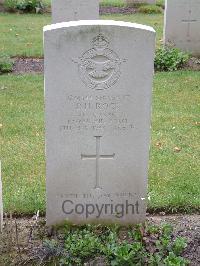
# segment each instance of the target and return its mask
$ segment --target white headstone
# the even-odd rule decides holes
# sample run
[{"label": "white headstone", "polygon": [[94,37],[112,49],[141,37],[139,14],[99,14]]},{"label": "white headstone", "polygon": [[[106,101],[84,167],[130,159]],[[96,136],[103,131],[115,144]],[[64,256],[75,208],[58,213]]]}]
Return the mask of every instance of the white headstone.
[{"label": "white headstone", "polygon": [[1,160],[0,163],[0,234],[2,232],[3,226],[3,200],[2,191],[2,187],[1,172]]},{"label": "white headstone", "polygon": [[53,23],[66,22],[70,21],[83,20],[90,20],[99,19],[99,0],[52,0],[52,19]]},{"label": "white headstone", "polygon": [[155,39],[155,31],[150,27],[131,23],[112,21],[104,21],[98,20],[63,23],[44,27],[45,77],[46,149],[47,206],[47,224],[51,225],[66,220],[74,223],[91,222],[118,222],[124,224],[141,222],[145,220],[147,189],[147,178],[149,151],[150,131],[151,98]]},{"label": "white headstone", "polygon": [[156,0],[126,0],[126,3],[129,5],[141,3],[151,4],[155,4],[156,2]]},{"label": "white headstone", "polygon": [[165,44],[170,43],[181,49],[185,51],[190,52],[194,55],[200,55],[200,0],[166,0],[165,20],[164,33],[164,40]]}]

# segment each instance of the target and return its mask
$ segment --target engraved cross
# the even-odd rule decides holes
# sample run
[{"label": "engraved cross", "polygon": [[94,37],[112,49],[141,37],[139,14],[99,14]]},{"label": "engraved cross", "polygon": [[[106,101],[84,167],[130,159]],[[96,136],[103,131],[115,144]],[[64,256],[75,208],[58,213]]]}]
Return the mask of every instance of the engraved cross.
[{"label": "engraved cross", "polygon": [[191,17],[192,15],[192,11],[191,2],[190,0],[189,12],[188,19],[186,19],[182,20],[183,23],[187,23],[187,37],[190,38],[191,23],[197,22],[197,20],[196,19],[192,19]]},{"label": "engraved cross", "polygon": [[84,160],[91,159],[96,160],[96,176],[95,185],[94,189],[98,189],[102,188],[100,186],[100,178],[99,163],[101,159],[114,159],[115,155],[114,153],[110,155],[101,155],[100,152],[100,145],[101,137],[103,136],[95,136],[96,140],[96,154],[94,155],[81,154],[81,159]]}]

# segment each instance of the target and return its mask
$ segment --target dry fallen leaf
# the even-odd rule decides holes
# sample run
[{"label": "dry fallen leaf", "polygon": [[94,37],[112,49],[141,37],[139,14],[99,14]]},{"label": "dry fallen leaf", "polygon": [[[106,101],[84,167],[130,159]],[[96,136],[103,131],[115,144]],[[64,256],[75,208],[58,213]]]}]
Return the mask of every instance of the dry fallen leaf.
[{"label": "dry fallen leaf", "polygon": [[162,147],[162,143],[161,142],[157,142],[156,145],[159,149],[160,148]]},{"label": "dry fallen leaf", "polygon": [[182,149],[178,147],[174,147],[174,152],[180,152],[181,150]]},{"label": "dry fallen leaf", "polygon": [[3,85],[0,87],[1,90],[7,89],[7,87]]}]

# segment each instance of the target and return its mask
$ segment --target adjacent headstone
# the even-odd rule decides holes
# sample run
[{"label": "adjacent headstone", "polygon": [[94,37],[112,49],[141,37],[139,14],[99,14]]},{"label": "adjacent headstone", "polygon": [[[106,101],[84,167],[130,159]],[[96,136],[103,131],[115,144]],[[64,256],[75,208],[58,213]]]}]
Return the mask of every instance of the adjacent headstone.
[{"label": "adjacent headstone", "polygon": [[155,32],[151,27],[123,22],[98,20],[62,23],[44,27],[45,79],[46,133],[46,167],[47,189],[47,224],[51,225],[65,220],[73,223],[102,222],[118,222],[124,224],[134,224],[145,220],[147,189],[147,177],[149,152],[151,99],[155,38]]},{"label": "adjacent headstone", "polygon": [[52,19],[53,23],[66,22],[70,21],[83,20],[90,20],[99,19],[99,0],[52,0]]},{"label": "adjacent headstone", "polygon": [[3,226],[3,202],[2,191],[2,187],[1,172],[1,160],[0,163],[0,234],[2,232]]},{"label": "adjacent headstone", "polygon": [[166,0],[165,20],[164,33],[164,40],[165,44],[169,43],[183,50],[191,53],[198,56],[200,55],[200,0]]},{"label": "adjacent headstone", "polygon": [[127,5],[130,5],[142,3],[151,4],[155,4],[156,2],[156,0],[126,0]]}]

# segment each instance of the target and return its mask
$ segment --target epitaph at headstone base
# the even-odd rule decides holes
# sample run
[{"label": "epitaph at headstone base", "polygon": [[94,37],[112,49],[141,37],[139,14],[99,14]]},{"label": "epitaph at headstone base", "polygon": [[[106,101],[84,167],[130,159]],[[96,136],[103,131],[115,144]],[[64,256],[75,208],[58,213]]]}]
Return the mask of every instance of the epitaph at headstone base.
[{"label": "epitaph at headstone base", "polygon": [[155,40],[155,31],[149,27],[130,23],[110,21],[79,21],[46,26],[44,30],[45,72],[46,140],[47,209],[47,224],[50,225],[64,221],[76,223],[87,223],[91,222],[131,224],[145,221],[147,190],[147,176],[149,152],[150,130],[151,97],[153,70],[153,63]]}]

